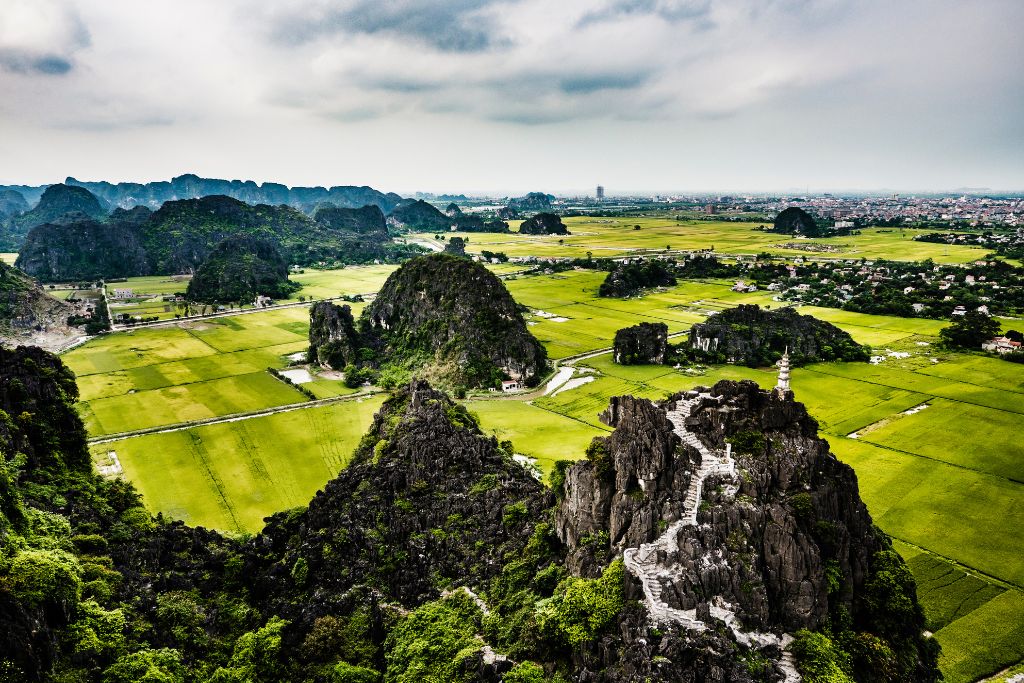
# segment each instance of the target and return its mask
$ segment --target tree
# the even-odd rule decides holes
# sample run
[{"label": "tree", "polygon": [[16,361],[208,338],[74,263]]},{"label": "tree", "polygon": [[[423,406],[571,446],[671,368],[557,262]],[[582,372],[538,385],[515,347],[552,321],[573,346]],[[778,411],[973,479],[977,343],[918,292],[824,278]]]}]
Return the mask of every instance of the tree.
[{"label": "tree", "polygon": [[998,335],[1001,328],[999,321],[977,311],[970,311],[939,332],[943,345],[952,349],[977,349],[984,342]]}]

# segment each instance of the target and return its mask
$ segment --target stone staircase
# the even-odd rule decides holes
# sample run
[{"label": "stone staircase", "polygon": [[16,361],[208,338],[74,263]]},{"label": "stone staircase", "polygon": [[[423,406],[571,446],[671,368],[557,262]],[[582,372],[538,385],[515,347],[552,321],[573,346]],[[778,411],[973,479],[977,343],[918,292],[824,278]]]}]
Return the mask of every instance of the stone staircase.
[{"label": "stone staircase", "polygon": [[[667,411],[667,416],[673,425],[674,433],[686,444],[696,449],[701,455],[701,465],[692,476],[684,500],[682,516],[654,541],[623,551],[624,566],[640,581],[650,619],[657,625],[674,623],[692,631],[705,631],[709,626],[696,618],[696,609],[682,610],[668,605],[662,598],[663,580],[672,580],[671,572],[660,563],[678,552],[678,535],[685,526],[697,526],[697,517],[705,480],[710,476],[737,477],[736,466],[731,454],[731,445],[717,455],[703,443],[697,435],[687,429],[685,421],[697,404],[710,395],[690,392],[677,402],[673,410]],[[786,633],[781,638],[772,633],[744,632],[729,603],[716,596],[710,608],[712,616],[724,622],[730,629],[738,642],[749,647],[760,648],[775,644],[783,650],[780,666],[785,674],[784,683],[798,683],[801,679],[791,653],[785,649],[794,638]]]}]

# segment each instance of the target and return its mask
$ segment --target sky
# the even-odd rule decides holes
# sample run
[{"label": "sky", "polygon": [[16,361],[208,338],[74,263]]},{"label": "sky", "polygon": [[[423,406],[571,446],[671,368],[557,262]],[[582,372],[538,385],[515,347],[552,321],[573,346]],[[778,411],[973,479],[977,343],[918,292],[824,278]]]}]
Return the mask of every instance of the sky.
[{"label": "sky", "polygon": [[752,191],[1024,189],[1024,1],[1012,0],[290,0],[1,0],[0,5],[0,183],[43,184],[64,180],[161,181],[183,173],[300,185],[366,185],[407,194],[417,191],[504,195],[539,190],[560,194],[587,193],[602,183],[610,194]]}]

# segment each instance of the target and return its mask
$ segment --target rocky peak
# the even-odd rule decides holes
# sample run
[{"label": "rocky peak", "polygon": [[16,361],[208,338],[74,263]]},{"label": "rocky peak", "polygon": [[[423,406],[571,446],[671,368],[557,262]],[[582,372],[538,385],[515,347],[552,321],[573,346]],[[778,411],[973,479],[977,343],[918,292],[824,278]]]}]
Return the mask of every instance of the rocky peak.
[{"label": "rocky peak", "polygon": [[346,305],[339,306],[328,301],[318,301],[312,305],[310,312],[309,343],[308,362],[317,363],[324,367],[340,370],[356,361],[359,344],[359,337],[350,306]]},{"label": "rocky peak", "polygon": [[[673,396],[660,405],[630,397],[615,398],[601,419],[616,429],[611,436],[594,441],[586,460],[566,469],[555,521],[558,534],[569,548],[568,567],[591,575],[600,565],[621,553],[628,573],[628,593],[642,602],[649,623],[670,634],[659,640],[658,648],[710,648],[716,651],[756,651],[775,664],[786,681],[799,680],[790,655],[781,653],[798,629],[817,629],[852,615],[851,634],[862,629],[876,635],[872,575],[900,561],[875,527],[858,493],[855,473],[830,453],[828,443],[817,436],[817,424],[790,392],[764,392],[751,382],[725,382]],[[886,647],[912,652],[907,670],[927,681],[933,666],[921,633],[920,608],[915,608],[902,632],[888,632]],[[693,680],[685,669],[677,670],[678,679],[661,669],[659,680]],[[656,652],[651,641],[633,643],[648,659]],[[716,664],[727,668],[727,658],[717,657]],[[903,598],[917,605],[912,592]]]},{"label": "rocky peak", "polygon": [[[388,598],[413,606],[437,597],[446,585],[475,587],[496,574],[528,543],[534,521],[551,502],[550,494],[492,437],[484,435],[466,410],[423,380],[417,380],[396,392],[382,407],[354,455],[353,463],[326,486],[300,515],[277,514],[253,544],[253,553],[275,563],[261,589],[281,599],[308,586],[315,591],[314,601],[329,603],[343,599],[343,593],[358,584],[378,586]],[[300,582],[288,571],[301,557],[307,569]],[[508,505],[520,505],[511,516]]]}]

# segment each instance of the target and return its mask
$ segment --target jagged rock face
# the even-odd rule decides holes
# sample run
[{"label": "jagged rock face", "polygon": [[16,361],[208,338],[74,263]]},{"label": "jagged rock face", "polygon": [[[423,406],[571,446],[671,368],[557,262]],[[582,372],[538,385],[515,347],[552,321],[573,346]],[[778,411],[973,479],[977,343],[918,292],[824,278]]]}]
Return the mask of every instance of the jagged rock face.
[{"label": "jagged rock face", "polygon": [[506,220],[514,220],[519,218],[519,211],[515,208],[511,206],[505,206],[498,209],[496,213],[498,219],[503,221]]},{"label": "jagged rock face", "polygon": [[658,261],[644,261],[636,263],[621,264],[608,274],[600,286],[598,294],[603,297],[617,297],[621,298],[637,295],[647,288],[676,285],[677,279],[667,267]]},{"label": "jagged rock face", "polygon": [[[439,596],[441,583],[476,586],[500,572],[503,564],[517,557],[530,537],[534,522],[551,503],[551,494],[491,438],[483,435],[465,410],[423,381],[415,381],[386,402],[357,451],[353,463],[325,487],[301,514],[276,514],[251,545],[253,576],[259,576],[253,592],[281,606],[278,613],[305,620],[311,613],[288,603],[289,596],[309,591],[311,601],[325,606],[342,602],[348,590],[359,583],[377,587],[389,599],[410,607]],[[296,581],[291,570],[301,558],[306,568],[304,580]],[[517,503],[523,505],[514,520],[508,516],[507,505]]]},{"label": "jagged rock face", "polygon": [[468,386],[493,386],[503,375],[531,382],[542,376],[546,368],[546,351],[530,333],[514,301],[501,281],[479,263],[445,254],[435,254],[410,260],[390,276],[371,305],[364,310],[361,319],[362,332],[380,340],[378,346],[386,349],[383,357],[392,361],[419,359],[420,370],[450,383]]},{"label": "jagged rock face", "polygon": [[242,235],[235,235],[222,240],[197,270],[189,283],[186,295],[189,300],[210,303],[250,303],[258,296],[266,296],[272,298],[285,298],[297,287],[288,280],[288,265],[274,245],[268,241]]},{"label": "jagged rock face", "polygon": [[17,267],[43,282],[62,282],[148,275],[151,271],[144,250],[132,228],[123,223],[104,224],[89,219],[65,224],[46,224],[35,227],[29,234],[16,262]]},{"label": "jagged rock face", "polygon": [[529,234],[544,235],[548,234],[569,235],[569,231],[556,214],[543,212],[536,214],[530,218],[522,222],[519,229],[520,234]]},{"label": "jagged rock face", "polygon": [[[636,680],[648,675],[654,680],[752,680],[751,673],[734,667],[746,647],[761,647],[761,656],[777,658],[779,633],[820,628],[835,614],[848,613],[855,630],[874,634],[885,633],[867,599],[875,559],[888,549],[888,540],[875,528],[859,495],[854,471],[831,455],[827,442],[817,437],[817,425],[790,393],[764,392],[752,382],[721,381],[712,388],[671,396],[663,406],[629,397],[614,399],[602,419],[617,429],[586,462],[579,462],[565,471],[563,494],[556,513],[556,531],[569,548],[568,567],[589,574],[594,566],[619,553],[643,553],[648,580],[629,573],[629,594],[642,601],[649,600],[645,580],[655,581],[665,611],[685,612],[709,627],[696,628],[670,618],[659,625],[664,634],[652,638],[637,615],[626,613],[620,623],[621,640],[606,638],[604,648],[620,653],[598,656],[590,670],[611,667],[592,681]],[[931,680],[928,649],[921,637],[922,617],[888,644],[904,651],[905,680]],[[723,455],[734,464],[734,475],[715,468]],[[705,677],[692,668],[698,660],[719,673]],[[607,545],[598,548],[593,534],[607,528]],[[693,482],[699,495],[680,501]],[[863,680],[881,680],[877,671]],[[752,646],[741,640],[755,633]],[[669,659],[652,666],[656,655]],[[734,621],[722,625],[723,613]]]},{"label": "jagged rock face", "polygon": [[778,214],[773,225],[773,232],[797,235],[804,235],[808,237],[815,237],[819,235],[820,231],[814,218],[800,207],[788,207]]},{"label": "jagged rock face", "polygon": [[451,224],[451,219],[428,202],[420,200],[397,206],[388,218],[389,223],[399,229],[414,231],[447,231]]},{"label": "jagged rock face", "polygon": [[43,288],[18,270],[0,261],[0,344],[14,345],[34,341],[41,331],[52,336],[62,334],[69,337],[74,331],[67,324],[68,318],[75,312],[75,308],[66,302],[48,295]]},{"label": "jagged rock face", "polygon": [[40,225],[64,222],[66,214],[73,214],[75,220],[100,219],[106,214],[105,210],[98,199],[84,188],[59,184],[49,186],[43,193],[38,204],[30,210],[10,220],[9,228],[3,248],[20,251],[23,241],[32,229]]},{"label": "jagged rock face", "polygon": [[354,209],[338,207],[321,207],[314,213],[314,220],[336,230],[360,234],[375,233],[388,233],[384,214],[377,205],[368,205],[358,209]]},{"label": "jagged rock face", "polygon": [[563,497],[556,511],[556,532],[570,550],[566,563],[571,572],[587,576],[596,576],[606,553],[594,556],[595,543],[581,543],[582,539],[607,531],[610,545],[602,550],[613,555],[653,539],[657,535],[659,522],[672,517],[673,511],[681,508],[695,462],[699,465],[700,455],[684,445],[673,432],[664,410],[646,399],[625,396],[612,398],[609,408],[601,416],[601,421],[617,429],[608,437],[598,437],[588,451],[589,462],[571,467],[565,473]]},{"label": "jagged rock face", "polygon": [[630,327],[621,329],[616,332],[613,345],[613,354],[614,362],[625,365],[642,364],[664,364],[668,347],[668,329],[665,323],[645,323]]},{"label": "jagged rock face", "polygon": [[340,306],[327,301],[318,301],[311,307],[310,318],[308,359],[310,363],[318,363],[324,367],[341,370],[356,361],[359,347],[359,338],[350,306],[346,305]]},{"label": "jagged rock face", "polygon": [[799,315],[794,308],[784,308],[772,311],[753,305],[740,305],[692,326],[689,335],[689,349],[695,356],[712,360],[759,366],[769,365],[782,356],[788,347],[792,365],[798,365],[819,361],[866,361],[869,357],[867,350],[855,342],[848,333],[831,324],[808,315]]}]

